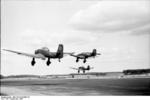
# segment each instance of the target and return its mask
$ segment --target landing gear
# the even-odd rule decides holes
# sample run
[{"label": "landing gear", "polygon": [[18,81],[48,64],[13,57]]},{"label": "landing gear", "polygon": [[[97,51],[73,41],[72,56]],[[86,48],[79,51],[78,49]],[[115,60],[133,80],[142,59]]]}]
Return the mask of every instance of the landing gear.
[{"label": "landing gear", "polygon": [[85,70],[83,70],[83,73],[85,73]]},{"label": "landing gear", "polygon": [[36,62],[35,63],[35,58],[33,58],[31,62],[31,65],[34,66]]},{"label": "landing gear", "polygon": [[85,60],[84,58],[83,63],[86,63],[86,59]]},{"label": "landing gear", "polygon": [[50,60],[50,59],[49,57],[46,63],[48,67],[51,63]]},{"label": "landing gear", "polygon": [[76,61],[77,63],[79,60],[79,58],[77,58]]},{"label": "landing gear", "polygon": [[62,60],[58,59],[59,62],[62,62],[60,61]]},{"label": "landing gear", "polygon": [[78,70],[78,75],[80,72],[80,70]]}]

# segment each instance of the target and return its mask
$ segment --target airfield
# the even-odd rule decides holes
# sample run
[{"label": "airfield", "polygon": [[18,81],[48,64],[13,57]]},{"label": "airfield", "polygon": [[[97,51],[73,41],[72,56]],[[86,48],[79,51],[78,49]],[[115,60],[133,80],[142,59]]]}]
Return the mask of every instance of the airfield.
[{"label": "airfield", "polygon": [[59,75],[55,75],[35,76],[26,76],[18,78],[17,76],[5,78],[1,79],[1,95],[13,95],[32,96],[43,96],[41,95],[48,96],[96,96],[123,95],[150,95],[150,74],[136,75],[123,75],[123,73],[119,72],[114,72],[110,73],[107,73],[107,75],[104,75],[104,73],[97,74],[93,73],[81,74],[77,74],[71,73],[73,74]]}]

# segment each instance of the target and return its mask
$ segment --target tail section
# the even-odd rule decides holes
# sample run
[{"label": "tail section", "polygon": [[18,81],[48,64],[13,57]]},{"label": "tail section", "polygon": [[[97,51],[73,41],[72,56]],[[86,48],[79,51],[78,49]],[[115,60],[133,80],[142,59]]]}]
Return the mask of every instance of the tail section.
[{"label": "tail section", "polygon": [[88,64],[87,69],[88,70],[90,70],[90,66]]},{"label": "tail section", "polygon": [[88,64],[87,69],[88,70],[90,70],[94,68],[95,67],[90,67]]},{"label": "tail section", "polygon": [[59,44],[57,52],[57,56],[58,58],[62,58],[63,56],[63,44]]},{"label": "tail section", "polygon": [[93,49],[92,54],[92,56],[96,56],[97,52],[96,49]]}]

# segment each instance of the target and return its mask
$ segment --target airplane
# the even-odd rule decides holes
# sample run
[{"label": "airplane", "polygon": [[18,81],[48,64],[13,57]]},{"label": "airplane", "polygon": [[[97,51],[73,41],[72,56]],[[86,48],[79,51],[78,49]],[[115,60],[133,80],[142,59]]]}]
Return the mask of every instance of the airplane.
[{"label": "airplane", "polygon": [[76,55],[73,54],[75,53],[70,54],[70,56],[76,57],[76,62],[80,61],[78,60],[80,59],[84,59],[83,62],[84,63],[86,63],[86,59],[90,57],[94,57],[94,59],[96,55],[102,55],[99,53],[97,53],[96,49],[92,49],[94,50],[91,52],[83,52]]},{"label": "airplane", "polygon": [[71,69],[78,70],[78,73],[80,73],[80,71],[83,71],[84,74],[87,69],[88,71],[94,68],[95,67],[91,67],[88,65],[86,69],[84,66],[77,67],[79,68],[70,67]]},{"label": "airplane", "polygon": [[21,55],[27,56],[32,58],[31,65],[34,66],[36,62],[35,63],[35,58],[41,59],[44,60],[47,58],[48,59],[46,63],[48,67],[51,63],[50,59],[58,59],[59,63],[60,61],[60,59],[63,58],[64,54],[69,54],[69,55],[74,53],[66,53],[68,52],[64,53],[63,50],[63,44],[59,44],[57,52],[50,52],[50,51],[47,47],[43,47],[40,49],[35,50],[35,53],[34,54],[30,54],[16,51],[4,49],[2,50],[14,53]]}]

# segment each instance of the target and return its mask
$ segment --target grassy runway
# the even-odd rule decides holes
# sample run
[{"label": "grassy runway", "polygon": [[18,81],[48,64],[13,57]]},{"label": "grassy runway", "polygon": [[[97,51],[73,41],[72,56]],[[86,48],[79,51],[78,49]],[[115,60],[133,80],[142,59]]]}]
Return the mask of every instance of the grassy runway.
[{"label": "grassy runway", "polygon": [[[22,92],[22,95],[75,95],[82,95],[86,96],[91,95],[150,95],[150,78],[131,78],[113,79],[109,78],[111,79],[45,79],[21,80],[1,80],[1,86],[6,88],[6,87],[15,92],[14,88],[21,90],[26,92]],[[7,92],[6,90],[4,91],[2,88],[1,93],[1,94],[14,95],[21,95],[20,93],[3,93],[3,92]]]}]

